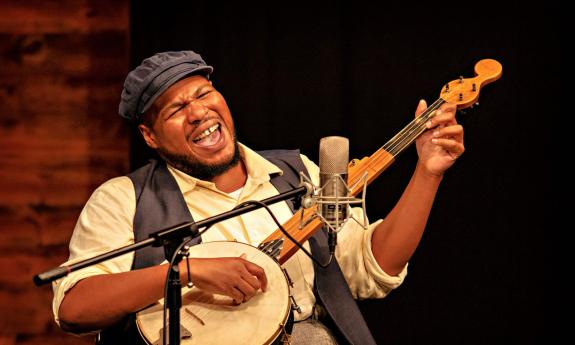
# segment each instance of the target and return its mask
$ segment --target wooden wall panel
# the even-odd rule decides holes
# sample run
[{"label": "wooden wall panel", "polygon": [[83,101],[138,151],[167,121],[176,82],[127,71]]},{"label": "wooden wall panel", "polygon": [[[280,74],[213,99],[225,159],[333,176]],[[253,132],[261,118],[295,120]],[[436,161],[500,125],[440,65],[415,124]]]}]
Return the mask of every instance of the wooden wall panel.
[{"label": "wooden wall panel", "polygon": [[128,172],[129,159],[128,129],[116,113],[123,81],[129,65],[129,0],[84,1],[74,0],[54,1],[32,0],[27,1],[2,1],[0,5],[0,271],[0,344],[88,344],[94,342],[91,337],[80,338],[68,335],[59,330],[52,319],[50,287],[37,288],[32,283],[32,275],[56,266],[67,259],[67,245],[79,212],[94,188],[109,178]]}]

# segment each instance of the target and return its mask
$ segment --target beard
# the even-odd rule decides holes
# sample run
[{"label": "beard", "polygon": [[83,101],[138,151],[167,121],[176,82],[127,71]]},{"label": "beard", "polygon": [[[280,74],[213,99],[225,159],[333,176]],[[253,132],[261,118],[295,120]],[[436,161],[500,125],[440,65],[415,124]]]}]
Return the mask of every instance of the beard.
[{"label": "beard", "polygon": [[237,139],[234,134],[233,145],[234,143],[234,151],[232,156],[227,160],[223,162],[215,164],[208,164],[201,162],[191,155],[184,155],[171,153],[159,148],[158,150],[159,155],[168,163],[177,169],[189,175],[201,180],[210,181],[215,177],[224,173],[239,163],[240,155],[238,143]]}]

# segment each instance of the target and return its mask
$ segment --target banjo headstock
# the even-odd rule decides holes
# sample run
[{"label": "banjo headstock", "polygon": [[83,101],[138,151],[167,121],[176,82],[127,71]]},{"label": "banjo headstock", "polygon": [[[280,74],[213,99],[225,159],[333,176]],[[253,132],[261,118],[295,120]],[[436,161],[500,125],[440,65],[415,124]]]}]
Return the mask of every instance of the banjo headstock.
[{"label": "banjo headstock", "polygon": [[483,86],[499,79],[502,74],[502,66],[498,61],[491,59],[485,59],[478,61],[474,68],[476,76],[472,78],[466,78],[460,77],[459,79],[451,81],[444,86],[440,94],[440,98],[449,103],[456,104],[458,109],[464,109],[476,103],[479,97],[480,90]]}]

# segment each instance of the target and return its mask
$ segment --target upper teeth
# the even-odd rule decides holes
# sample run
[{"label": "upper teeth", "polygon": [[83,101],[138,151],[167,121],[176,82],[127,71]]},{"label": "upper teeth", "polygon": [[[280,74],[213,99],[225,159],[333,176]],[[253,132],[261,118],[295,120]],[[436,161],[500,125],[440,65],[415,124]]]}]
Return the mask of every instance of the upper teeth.
[{"label": "upper teeth", "polygon": [[206,137],[215,131],[219,126],[219,124],[215,124],[207,129],[197,137],[194,141],[198,141]]}]

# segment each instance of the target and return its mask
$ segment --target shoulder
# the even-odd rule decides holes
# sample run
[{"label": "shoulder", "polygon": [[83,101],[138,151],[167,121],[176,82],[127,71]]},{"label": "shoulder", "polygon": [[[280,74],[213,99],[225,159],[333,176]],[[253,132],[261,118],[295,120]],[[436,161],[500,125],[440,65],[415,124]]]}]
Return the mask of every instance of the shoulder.
[{"label": "shoulder", "polygon": [[101,184],[97,189],[98,190],[118,190],[116,191],[124,190],[128,190],[132,189],[133,191],[133,184],[129,177],[127,176],[120,176],[108,180]]},{"label": "shoulder", "polygon": [[[277,160],[284,161],[289,161],[292,166],[294,162],[298,161],[302,162],[309,175],[314,183],[315,184],[319,183],[319,167],[310,159],[306,155],[301,153],[300,150],[285,150],[282,149],[278,150],[270,150],[258,151],[257,153],[269,160],[277,164]],[[297,164],[295,167],[297,168]]]},{"label": "shoulder", "polygon": [[304,154],[300,154],[300,157],[304,164],[308,170],[318,170],[319,172],[319,167],[317,166],[315,162],[314,162],[310,159]]},{"label": "shoulder", "polygon": [[304,164],[304,165],[308,171],[309,175],[311,178],[313,183],[317,186],[319,186],[320,182],[319,177],[319,173],[320,171],[318,165],[310,159],[305,155],[304,154],[300,154],[300,156]]},{"label": "shoulder", "polygon": [[120,176],[108,180],[100,185],[92,194],[90,198],[89,202],[94,202],[98,201],[102,202],[111,201],[115,200],[121,202],[128,201],[132,199],[135,199],[134,186],[131,180],[128,176]]},{"label": "shoulder", "polygon": [[297,149],[290,150],[284,149],[273,149],[271,150],[260,150],[256,151],[258,154],[268,159],[279,159],[292,158],[296,157],[300,155],[300,151]]}]

